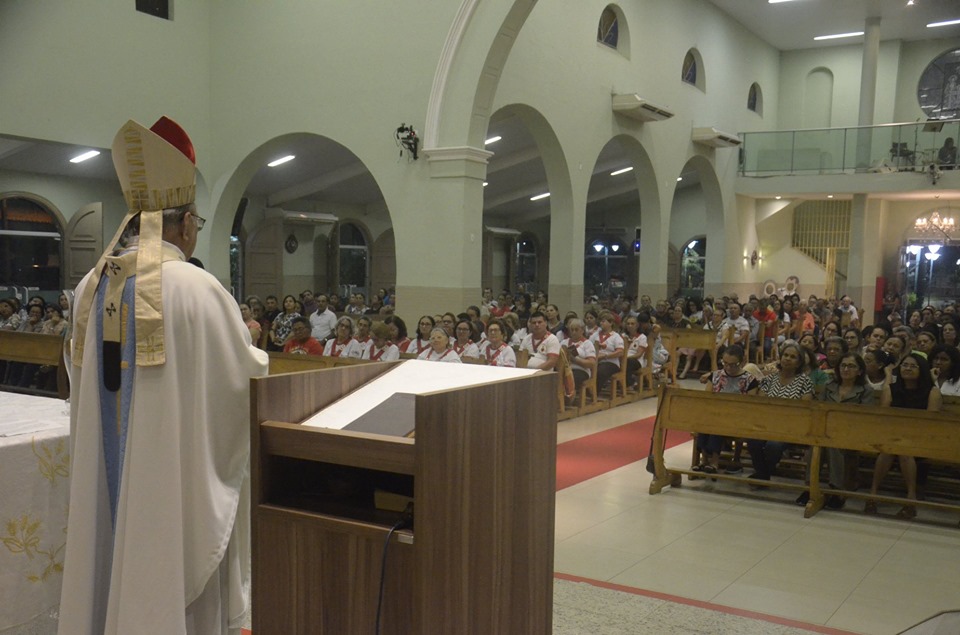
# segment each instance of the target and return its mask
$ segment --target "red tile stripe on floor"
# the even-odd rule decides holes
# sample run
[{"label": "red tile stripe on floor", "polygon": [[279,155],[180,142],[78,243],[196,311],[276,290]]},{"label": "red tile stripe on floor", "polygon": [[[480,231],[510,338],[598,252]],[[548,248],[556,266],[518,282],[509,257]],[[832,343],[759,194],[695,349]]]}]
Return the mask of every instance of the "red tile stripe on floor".
[{"label": "red tile stripe on floor", "polygon": [[630,587],[581,577],[562,573],[554,573],[555,578],[569,581],[586,583],[598,587],[671,602],[694,607],[701,608],[761,621],[807,630],[811,632],[827,635],[859,635],[853,632],[804,622],[748,610],[725,606],[663,593]]},{"label": "red tile stripe on floor", "polygon": [[[651,417],[562,443],[557,446],[557,470],[556,487],[558,491],[637,461],[644,459],[648,456],[655,417]],[[667,431],[666,448],[670,448],[690,440],[690,433],[676,431]]]}]

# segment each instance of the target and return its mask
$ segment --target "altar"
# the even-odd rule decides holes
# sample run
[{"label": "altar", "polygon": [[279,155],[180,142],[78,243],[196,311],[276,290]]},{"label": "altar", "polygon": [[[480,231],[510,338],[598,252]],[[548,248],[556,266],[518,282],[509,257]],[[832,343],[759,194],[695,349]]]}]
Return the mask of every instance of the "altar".
[{"label": "altar", "polygon": [[68,408],[65,400],[6,392],[0,393],[0,537],[0,632],[55,632],[56,623],[52,615],[59,605],[66,534],[70,465]]}]

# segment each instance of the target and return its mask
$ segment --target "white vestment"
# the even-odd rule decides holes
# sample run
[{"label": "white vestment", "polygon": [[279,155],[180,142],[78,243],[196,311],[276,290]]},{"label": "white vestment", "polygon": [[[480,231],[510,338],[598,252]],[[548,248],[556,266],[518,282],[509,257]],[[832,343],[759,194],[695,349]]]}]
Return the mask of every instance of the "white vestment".
[{"label": "white vestment", "polygon": [[[71,415],[71,479],[70,504],[59,627],[59,635],[178,635],[208,628],[199,622],[207,615],[238,629],[247,607],[243,595],[249,546],[249,501],[241,501],[241,489],[249,475],[249,379],[267,374],[268,355],[252,346],[236,302],[212,275],[186,262],[175,260],[162,264],[162,299],[167,360],[163,365],[136,367],[116,512],[116,528],[112,526],[101,425],[96,303],[90,316],[82,367],[72,366]],[[77,298],[91,279],[90,273],[77,288]],[[220,606],[222,596],[229,598],[226,606]]]}]

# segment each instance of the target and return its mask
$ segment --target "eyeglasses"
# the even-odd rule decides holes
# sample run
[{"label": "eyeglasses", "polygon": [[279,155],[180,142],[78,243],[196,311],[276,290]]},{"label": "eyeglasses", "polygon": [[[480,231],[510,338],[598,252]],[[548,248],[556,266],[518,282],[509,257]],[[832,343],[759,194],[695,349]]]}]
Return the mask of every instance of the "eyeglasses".
[{"label": "eyeglasses", "polygon": [[206,222],[206,218],[200,217],[194,210],[191,214],[194,218],[196,222],[197,229],[198,231],[202,230]]},{"label": "eyeglasses", "polygon": [[858,370],[859,366],[858,365],[854,363],[850,363],[844,364],[843,363],[838,366],[842,370]]}]

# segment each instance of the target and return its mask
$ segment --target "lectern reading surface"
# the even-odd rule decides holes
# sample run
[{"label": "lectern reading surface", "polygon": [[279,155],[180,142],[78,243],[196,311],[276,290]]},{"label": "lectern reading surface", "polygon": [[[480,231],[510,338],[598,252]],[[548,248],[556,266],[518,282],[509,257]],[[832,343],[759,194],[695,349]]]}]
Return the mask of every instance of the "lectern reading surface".
[{"label": "lectern reading surface", "polygon": [[[375,509],[372,495],[377,489],[411,497],[415,500],[415,530],[403,532],[390,548],[381,632],[403,634],[551,633],[556,426],[554,373],[502,374],[476,385],[402,397],[400,402],[413,403],[414,438],[295,424],[409,362],[387,362],[273,376],[252,381],[253,620],[256,634],[373,633],[383,540],[399,514]],[[392,407],[382,401],[362,416],[373,426],[377,411]]]}]

